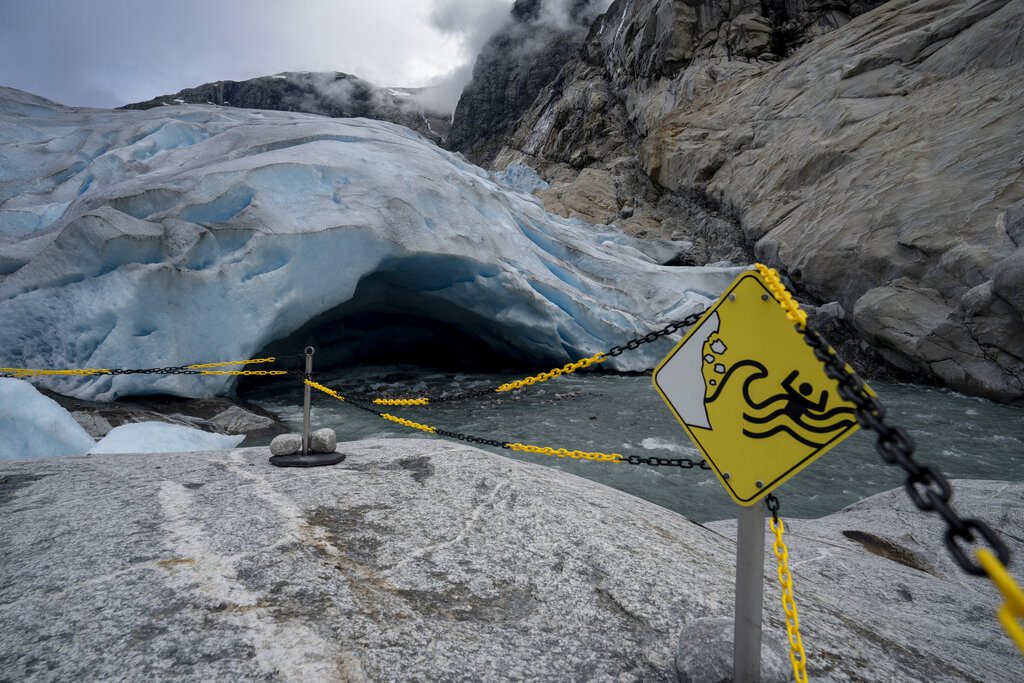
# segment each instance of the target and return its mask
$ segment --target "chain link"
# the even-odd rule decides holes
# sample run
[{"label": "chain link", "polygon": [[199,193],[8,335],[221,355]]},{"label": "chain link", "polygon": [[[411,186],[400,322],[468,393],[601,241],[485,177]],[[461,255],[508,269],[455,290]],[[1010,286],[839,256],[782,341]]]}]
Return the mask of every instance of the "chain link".
[{"label": "chain link", "polygon": [[781,589],[781,602],[784,610],[790,651],[790,658],[796,683],[807,683],[808,679],[806,671],[806,655],[801,637],[798,611],[793,591],[792,574],[788,564],[788,549],[783,539],[785,528],[784,522],[778,517],[779,501],[774,495],[770,494],[766,497],[766,504],[772,515],[769,525],[775,537],[773,550],[778,562],[777,574]]},{"label": "chain link", "polygon": [[686,469],[698,468],[704,470],[711,470],[710,466],[705,460],[695,461],[689,458],[679,458],[671,459],[656,457],[649,457],[645,458],[640,456],[631,455],[626,458],[625,462],[632,465],[646,465],[654,467],[664,466],[675,467]]},{"label": "chain link", "polygon": [[286,370],[215,370],[209,369],[232,366],[270,363],[280,360],[276,357],[231,361],[155,368],[113,368],[56,369],[8,368],[0,368],[0,376],[18,378],[40,376],[117,376],[140,375],[198,375],[221,376],[274,376],[290,374]]},{"label": "chain link", "polygon": [[698,322],[705,313],[707,309],[706,308],[690,314],[680,320],[673,322],[662,328],[633,339],[620,346],[613,346],[605,354],[610,357],[616,357],[629,350],[636,350],[642,345],[654,342],[663,337],[668,336],[686,327],[689,327]]}]

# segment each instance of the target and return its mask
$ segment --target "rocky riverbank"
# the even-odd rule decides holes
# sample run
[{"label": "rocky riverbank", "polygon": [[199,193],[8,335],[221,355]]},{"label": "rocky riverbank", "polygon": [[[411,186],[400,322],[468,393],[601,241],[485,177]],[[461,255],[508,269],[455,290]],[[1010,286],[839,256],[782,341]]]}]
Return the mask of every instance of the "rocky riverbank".
[{"label": "rocky riverbank", "polygon": [[[270,468],[265,448],[178,455],[97,456],[0,463],[0,506],[7,521],[0,532],[0,678],[42,680],[94,679],[445,680],[720,680],[727,675],[734,553],[728,522],[701,526],[662,508],[574,476],[453,443],[405,439],[344,443],[345,462],[319,471]],[[881,494],[819,521],[791,520],[788,538],[812,680],[1009,681],[1024,678],[1024,663],[993,617],[998,598],[987,582],[961,575],[945,557],[936,520],[912,510],[902,491]],[[957,501],[963,513],[983,516],[999,528],[1019,559],[1024,553],[1024,484],[958,480]],[[786,680],[789,675],[772,567],[766,574],[765,680]]]}]

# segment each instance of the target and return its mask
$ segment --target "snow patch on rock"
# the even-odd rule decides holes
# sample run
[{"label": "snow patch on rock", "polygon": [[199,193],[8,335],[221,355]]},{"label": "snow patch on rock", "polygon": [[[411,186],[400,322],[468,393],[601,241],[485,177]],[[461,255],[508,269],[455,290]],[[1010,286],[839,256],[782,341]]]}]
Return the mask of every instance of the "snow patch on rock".
[{"label": "snow patch on rock", "polygon": [[122,425],[113,429],[97,444],[89,450],[89,454],[141,453],[174,453],[215,450],[232,448],[244,441],[244,435],[228,435],[216,434],[182,426],[158,422],[144,422]]}]

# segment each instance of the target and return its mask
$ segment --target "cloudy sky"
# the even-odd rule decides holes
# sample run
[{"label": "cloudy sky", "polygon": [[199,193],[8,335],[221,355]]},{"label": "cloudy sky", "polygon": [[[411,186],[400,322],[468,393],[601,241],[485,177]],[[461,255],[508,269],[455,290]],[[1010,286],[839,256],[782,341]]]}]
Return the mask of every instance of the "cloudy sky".
[{"label": "cloudy sky", "polygon": [[511,0],[0,0],[0,85],[24,89],[68,105],[110,107],[151,98],[210,81],[238,80],[285,71],[343,71],[386,86],[418,86],[466,76],[468,66],[483,43],[507,19]]}]

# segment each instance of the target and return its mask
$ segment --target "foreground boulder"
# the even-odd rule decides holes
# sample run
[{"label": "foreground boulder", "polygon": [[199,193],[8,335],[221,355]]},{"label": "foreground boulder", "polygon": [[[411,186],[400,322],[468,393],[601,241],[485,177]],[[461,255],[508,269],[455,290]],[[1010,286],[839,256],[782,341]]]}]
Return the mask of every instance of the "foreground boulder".
[{"label": "foreground boulder", "polygon": [[[339,680],[669,680],[717,674],[728,630],[721,625],[732,613],[734,547],[727,525],[704,527],[647,502],[565,473],[451,443],[422,440],[379,440],[340,444],[348,458],[336,467],[299,471],[270,467],[265,448],[183,455],[111,456],[0,463],[0,502],[6,522],[0,531],[0,676],[14,679]],[[812,680],[1011,681],[1024,677],[1024,663],[995,622],[996,595],[984,580],[966,578],[948,564],[932,517],[907,511],[899,491],[875,497],[821,521],[793,521],[789,539]],[[1006,531],[1017,558],[1024,554],[1020,483],[955,482],[961,510],[984,515]],[[766,572],[767,680],[785,680],[787,654],[773,649],[783,633],[774,571]]]}]

